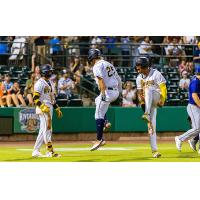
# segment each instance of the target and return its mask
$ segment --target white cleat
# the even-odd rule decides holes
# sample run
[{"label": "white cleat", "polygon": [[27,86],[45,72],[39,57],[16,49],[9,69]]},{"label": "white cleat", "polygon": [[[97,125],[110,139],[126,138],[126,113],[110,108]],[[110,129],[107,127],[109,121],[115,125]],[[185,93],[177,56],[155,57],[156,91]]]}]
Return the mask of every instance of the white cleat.
[{"label": "white cleat", "polygon": [[189,140],[188,141],[188,142],[190,146],[190,147],[193,151],[197,151],[196,147],[197,141],[196,141],[192,139],[191,139]]},{"label": "white cleat", "polygon": [[161,157],[161,155],[158,151],[154,151],[153,153],[152,151],[153,158],[157,158]]},{"label": "white cleat", "polygon": [[32,157],[36,158],[39,157],[47,157],[40,152],[41,151],[35,150],[34,150],[32,154]]},{"label": "white cleat", "polygon": [[60,154],[53,152],[55,153],[51,152],[47,152],[46,155],[46,157],[61,157],[61,154]]},{"label": "white cleat", "polygon": [[104,146],[106,143],[103,139],[102,140],[98,141],[100,140],[95,141],[91,149],[89,150],[92,151],[97,150],[100,146]]},{"label": "white cleat", "polygon": [[176,136],[175,139],[176,146],[179,152],[180,151],[181,152],[182,141],[177,137],[179,136]]}]

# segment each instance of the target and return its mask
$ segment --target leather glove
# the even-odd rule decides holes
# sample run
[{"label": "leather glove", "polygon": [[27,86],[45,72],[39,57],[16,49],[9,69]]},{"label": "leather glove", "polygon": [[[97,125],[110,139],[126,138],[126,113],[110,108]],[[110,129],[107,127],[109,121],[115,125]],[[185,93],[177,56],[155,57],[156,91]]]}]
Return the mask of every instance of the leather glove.
[{"label": "leather glove", "polygon": [[40,107],[41,111],[45,113],[49,113],[50,112],[50,108],[44,104],[41,104]]},{"label": "leather glove", "polygon": [[58,118],[62,118],[63,115],[61,109],[60,111],[60,107],[56,108],[55,110]]}]

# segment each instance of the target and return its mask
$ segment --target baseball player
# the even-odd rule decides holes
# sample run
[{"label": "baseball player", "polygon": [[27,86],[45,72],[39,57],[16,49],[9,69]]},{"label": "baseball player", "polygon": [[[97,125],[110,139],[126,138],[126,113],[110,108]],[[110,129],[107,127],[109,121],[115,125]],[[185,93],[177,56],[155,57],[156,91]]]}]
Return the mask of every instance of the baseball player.
[{"label": "baseball player", "polygon": [[[58,105],[56,104],[55,99],[55,92],[51,82],[49,79],[50,79],[53,70],[51,65],[45,64],[40,67],[42,77],[35,83],[34,88],[34,94],[33,99],[36,106],[36,114],[38,114],[40,119],[40,128],[38,136],[35,143],[34,149],[32,155],[34,157],[60,157],[61,155],[57,153],[54,152],[51,139],[52,135],[52,120],[53,108],[55,109],[58,118],[62,118],[62,113]],[[40,149],[44,141],[45,145],[46,143],[47,153],[45,156],[41,154]]]},{"label": "baseball player", "polygon": [[96,49],[90,49],[88,55],[88,60],[91,67],[93,67],[93,71],[97,85],[98,85],[100,91],[100,95],[95,99],[96,108],[95,113],[96,126],[97,136],[96,141],[90,150],[92,151],[97,150],[100,146],[104,146],[105,142],[103,138],[103,129],[107,128],[108,123],[109,123],[106,118],[106,113],[108,109],[110,103],[114,101],[118,98],[120,92],[121,94],[122,92],[122,84],[121,79],[113,65],[106,61],[102,59],[100,50]]},{"label": "baseball player", "polygon": [[189,140],[189,143],[192,149],[195,150],[196,150],[196,144],[198,140],[198,137],[197,137],[200,133],[200,66],[194,69],[196,74],[192,79],[189,86],[189,102],[187,107],[187,111],[190,118],[191,118],[192,126],[188,131],[181,135],[175,137],[175,141],[178,151],[181,151],[182,143],[184,141],[193,138],[195,139]]},{"label": "baseball player", "polygon": [[150,67],[150,63],[148,58],[146,57],[139,57],[136,61],[136,69],[139,74],[137,77],[136,81],[138,92],[138,97],[140,104],[144,106],[145,103],[145,112],[141,118],[147,122],[148,130],[150,137],[150,141],[152,153],[153,157],[156,158],[160,157],[161,155],[158,151],[156,139],[156,123],[157,107],[161,107],[163,106],[166,99],[167,94],[166,81],[165,79],[159,71]]}]

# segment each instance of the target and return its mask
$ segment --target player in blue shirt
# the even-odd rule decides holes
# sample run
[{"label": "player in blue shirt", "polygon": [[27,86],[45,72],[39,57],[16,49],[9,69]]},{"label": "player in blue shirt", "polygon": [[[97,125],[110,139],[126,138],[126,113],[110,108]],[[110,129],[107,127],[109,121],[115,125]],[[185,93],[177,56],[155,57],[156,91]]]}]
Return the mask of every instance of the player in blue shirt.
[{"label": "player in blue shirt", "polygon": [[192,124],[192,128],[183,134],[179,136],[175,137],[175,141],[177,149],[180,151],[181,151],[182,142],[191,138],[193,138],[200,134],[200,129],[200,66],[195,69],[195,71],[196,75],[193,78],[190,83],[189,88],[189,102],[187,108],[188,115],[190,116]]}]

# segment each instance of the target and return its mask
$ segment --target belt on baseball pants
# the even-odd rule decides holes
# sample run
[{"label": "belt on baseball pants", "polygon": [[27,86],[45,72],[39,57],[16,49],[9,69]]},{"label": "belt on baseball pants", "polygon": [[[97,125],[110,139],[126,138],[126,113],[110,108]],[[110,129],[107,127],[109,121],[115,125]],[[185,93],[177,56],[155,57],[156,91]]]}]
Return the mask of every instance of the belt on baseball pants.
[{"label": "belt on baseball pants", "polygon": [[109,87],[106,89],[111,90],[117,90],[117,88],[113,88]]}]

